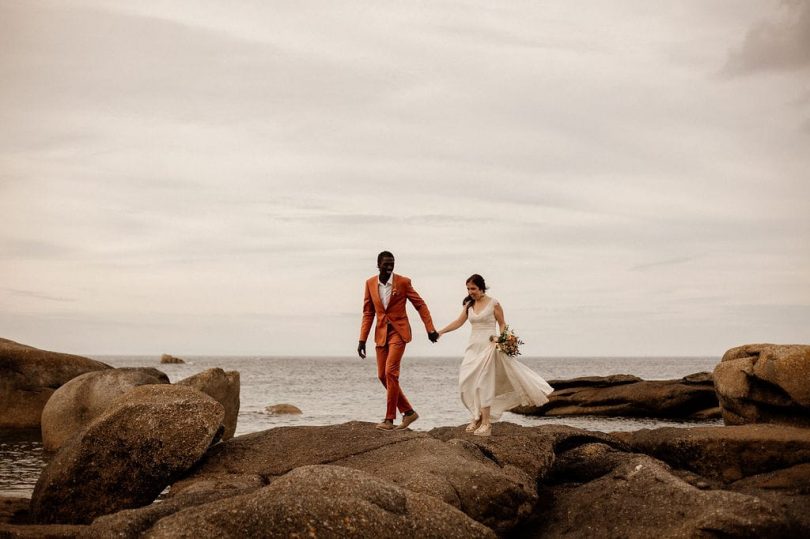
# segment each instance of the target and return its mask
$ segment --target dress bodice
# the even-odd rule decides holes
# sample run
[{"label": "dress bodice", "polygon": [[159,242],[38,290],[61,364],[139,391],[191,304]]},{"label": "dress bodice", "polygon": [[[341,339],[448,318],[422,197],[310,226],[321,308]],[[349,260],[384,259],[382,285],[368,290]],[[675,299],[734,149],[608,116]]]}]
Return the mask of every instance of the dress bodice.
[{"label": "dress bodice", "polygon": [[473,307],[467,311],[472,330],[470,338],[470,342],[489,342],[489,337],[493,335],[497,334],[496,321],[494,314],[494,309],[498,302],[495,298],[490,297],[487,303],[479,313],[475,313]]}]

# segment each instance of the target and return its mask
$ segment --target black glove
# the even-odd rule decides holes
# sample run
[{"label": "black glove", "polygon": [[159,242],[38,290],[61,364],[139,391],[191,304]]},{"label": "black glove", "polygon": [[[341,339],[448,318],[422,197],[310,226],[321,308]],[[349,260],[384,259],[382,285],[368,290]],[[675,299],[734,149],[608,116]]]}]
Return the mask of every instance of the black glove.
[{"label": "black glove", "polygon": [[433,331],[428,333],[428,337],[430,341],[434,343],[438,341],[440,335],[437,331]]},{"label": "black glove", "polygon": [[360,358],[365,359],[366,357],[366,345],[365,341],[359,341],[359,343],[357,349],[358,354]]}]

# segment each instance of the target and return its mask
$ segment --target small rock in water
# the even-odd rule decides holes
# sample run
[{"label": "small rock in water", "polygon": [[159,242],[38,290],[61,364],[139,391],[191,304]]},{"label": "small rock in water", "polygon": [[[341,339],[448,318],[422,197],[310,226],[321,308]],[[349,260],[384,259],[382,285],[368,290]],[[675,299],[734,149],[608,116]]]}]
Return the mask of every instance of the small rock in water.
[{"label": "small rock in water", "polygon": [[273,415],[296,414],[302,414],[302,411],[297,407],[293,405],[289,404],[278,404],[274,405],[266,406],[265,410],[268,414]]},{"label": "small rock in water", "polygon": [[160,362],[163,364],[182,364],[186,362],[183,359],[167,354],[162,354]]}]

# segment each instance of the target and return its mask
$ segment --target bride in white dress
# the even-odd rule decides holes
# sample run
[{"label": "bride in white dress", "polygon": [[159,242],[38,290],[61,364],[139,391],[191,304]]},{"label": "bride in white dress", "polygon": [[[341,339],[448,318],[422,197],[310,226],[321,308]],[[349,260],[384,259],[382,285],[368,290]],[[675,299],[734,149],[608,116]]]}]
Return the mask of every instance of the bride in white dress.
[{"label": "bride in white dress", "polygon": [[[464,301],[463,311],[458,318],[439,331],[440,335],[456,330],[469,320],[472,327],[470,338],[459,372],[459,387],[462,402],[471,413],[472,419],[466,430],[480,436],[491,436],[491,421],[499,419],[503,412],[519,405],[542,405],[548,401],[547,395],[554,390],[546,381],[531,369],[497,349],[495,343],[490,341],[490,336],[499,334],[506,325],[502,308],[498,301],[486,294],[487,287],[483,277],[475,273],[466,282],[468,296]],[[496,332],[496,321],[500,330]]]}]

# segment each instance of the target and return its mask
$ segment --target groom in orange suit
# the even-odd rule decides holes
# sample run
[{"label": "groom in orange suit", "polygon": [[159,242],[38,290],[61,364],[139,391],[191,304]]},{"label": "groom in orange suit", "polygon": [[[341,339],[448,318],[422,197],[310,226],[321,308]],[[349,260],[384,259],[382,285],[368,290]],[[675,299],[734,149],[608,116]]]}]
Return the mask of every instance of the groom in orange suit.
[{"label": "groom in orange suit", "polygon": [[378,254],[377,265],[380,276],[373,276],[366,281],[360,339],[357,351],[361,359],[366,357],[366,342],[376,315],[374,339],[376,347],[377,367],[378,377],[386,389],[387,403],[385,419],[375,427],[382,430],[393,430],[397,408],[402,415],[401,424],[395,429],[405,429],[419,417],[401,390],[399,383],[400,364],[407,343],[411,341],[411,330],[406,311],[406,299],[411,302],[419,314],[427,330],[429,339],[435,343],[439,336],[434,327],[428,307],[412,286],[410,279],[393,273],[395,262],[394,255],[386,250]]}]

